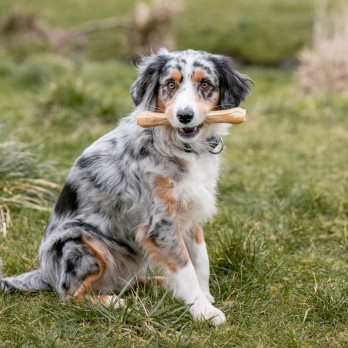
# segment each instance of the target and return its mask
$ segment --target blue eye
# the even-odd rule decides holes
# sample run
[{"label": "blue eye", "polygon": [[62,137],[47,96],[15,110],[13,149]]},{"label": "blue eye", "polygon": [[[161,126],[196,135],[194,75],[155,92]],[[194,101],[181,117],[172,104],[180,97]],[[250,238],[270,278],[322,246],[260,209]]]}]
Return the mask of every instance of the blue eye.
[{"label": "blue eye", "polygon": [[173,82],[171,81],[167,83],[167,87],[170,89],[175,89],[176,88],[176,84]]}]

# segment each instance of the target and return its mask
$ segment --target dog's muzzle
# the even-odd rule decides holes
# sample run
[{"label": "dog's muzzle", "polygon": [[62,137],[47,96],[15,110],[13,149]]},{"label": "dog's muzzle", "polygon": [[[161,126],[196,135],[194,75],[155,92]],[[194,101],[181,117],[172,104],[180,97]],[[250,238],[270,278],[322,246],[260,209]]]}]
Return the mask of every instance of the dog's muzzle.
[{"label": "dog's muzzle", "polygon": [[191,122],[194,117],[194,112],[190,107],[186,107],[182,109],[179,109],[177,112],[177,117],[180,122],[180,123],[187,124]]},{"label": "dog's muzzle", "polygon": [[203,124],[201,124],[201,125],[193,127],[188,127],[178,128],[178,132],[181,137],[186,138],[192,138],[198,134],[200,130],[203,126]]}]

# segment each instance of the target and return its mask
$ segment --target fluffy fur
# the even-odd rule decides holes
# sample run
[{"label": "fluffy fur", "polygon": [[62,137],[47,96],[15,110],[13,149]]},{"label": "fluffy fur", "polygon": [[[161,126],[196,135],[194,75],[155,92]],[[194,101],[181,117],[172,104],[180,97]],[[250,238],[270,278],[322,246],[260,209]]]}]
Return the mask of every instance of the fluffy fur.
[{"label": "fluffy fur", "polygon": [[[161,50],[156,54],[143,58],[139,68],[139,74],[131,89],[131,95],[136,106],[134,112],[120,122],[119,126],[87,148],[76,161],[69,175],[45,230],[39,254],[40,268],[22,275],[0,279],[0,291],[35,291],[43,289],[54,289],[62,299],[85,297],[109,303],[114,299],[113,295],[131,283],[152,263],[163,269],[167,285],[172,291],[174,296],[190,305],[190,312],[195,319],[211,319],[217,326],[225,321],[225,315],[212,305],[213,299],[209,290],[209,262],[201,226],[215,213],[215,192],[219,169],[219,157],[216,149],[221,147],[220,135],[226,131],[226,125],[203,125],[204,117],[211,109],[224,109],[237,106],[250,91],[250,80],[234,71],[228,58],[221,56],[191,50],[171,53],[165,50]],[[167,113],[171,126],[144,129],[136,125],[136,116],[145,110],[158,110]]]}]

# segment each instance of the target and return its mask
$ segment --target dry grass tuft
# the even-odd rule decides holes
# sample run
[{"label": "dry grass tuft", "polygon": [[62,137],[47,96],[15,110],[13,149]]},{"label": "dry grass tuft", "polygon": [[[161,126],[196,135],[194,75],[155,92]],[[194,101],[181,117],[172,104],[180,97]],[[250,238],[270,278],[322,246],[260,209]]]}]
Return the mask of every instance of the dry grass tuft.
[{"label": "dry grass tuft", "polygon": [[[51,209],[51,204],[55,199],[59,186],[49,180],[43,178],[54,172],[52,163],[47,162],[43,163],[39,162],[37,156],[30,150],[28,146],[16,141],[5,141],[0,143],[0,233],[6,237],[8,229],[11,227],[11,219],[10,212],[12,208],[27,208],[42,211],[47,211]],[[0,134],[2,133],[0,128]]]},{"label": "dry grass tuft", "polygon": [[328,8],[323,2],[319,2],[317,6],[316,17],[313,33],[313,43],[312,48],[304,49],[299,55],[300,66],[297,72],[297,82],[303,92],[310,93],[317,93],[340,92],[348,95],[348,4],[340,11],[333,13],[330,17]]}]

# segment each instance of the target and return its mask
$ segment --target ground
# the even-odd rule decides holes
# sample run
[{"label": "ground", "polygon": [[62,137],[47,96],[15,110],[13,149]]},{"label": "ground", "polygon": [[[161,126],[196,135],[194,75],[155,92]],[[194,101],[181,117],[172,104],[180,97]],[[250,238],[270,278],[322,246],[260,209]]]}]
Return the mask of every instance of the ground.
[{"label": "ground", "polygon": [[[219,189],[218,212],[215,218],[204,227],[211,261],[211,288],[218,307],[227,315],[227,324],[216,329],[207,323],[193,323],[185,306],[174,300],[162,289],[148,288],[131,290],[122,295],[128,305],[120,310],[70,303],[62,304],[54,293],[0,295],[0,347],[112,347],[117,346],[194,347],[198,346],[225,347],[237,346],[256,347],[307,347],[311,346],[340,347],[348,345],[348,286],[347,281],[348,259],[348,182],[347,159],[348,137],[347,100],[341,95],[308,96],[298,91],[292,72],[260,67],[241,67],[241,71],[249,75],[255,82],[253,93],[242,106],[247,109],[247,122],[232,128],[229,136],[225,137],[226,148],[223,154],[223,164]],[[79,62],[66,58],[40,53],[19,61],[7,55],[0,57],[0,128],[2,144],[21,142],[39,168],[42,178],[61,186],[72,162],[87,145],[114,127],[118,119],[132,110],[129,88],[135,76],[135,70],[129,63],[112,60],[102,62],[90,59]],[[43,230],[55,199],[48,195],[41,212],[18,205],[11,205],[12,225],[5,236],[0,235],[0,255],[4,262],[4,275],[17,274],[37,267],[37,254]],[[2,170],[11,155],[0,151],[0,198],[12,194],[2,189],[6,183]],[[58,192],[52,188],[52,195]]]}]

